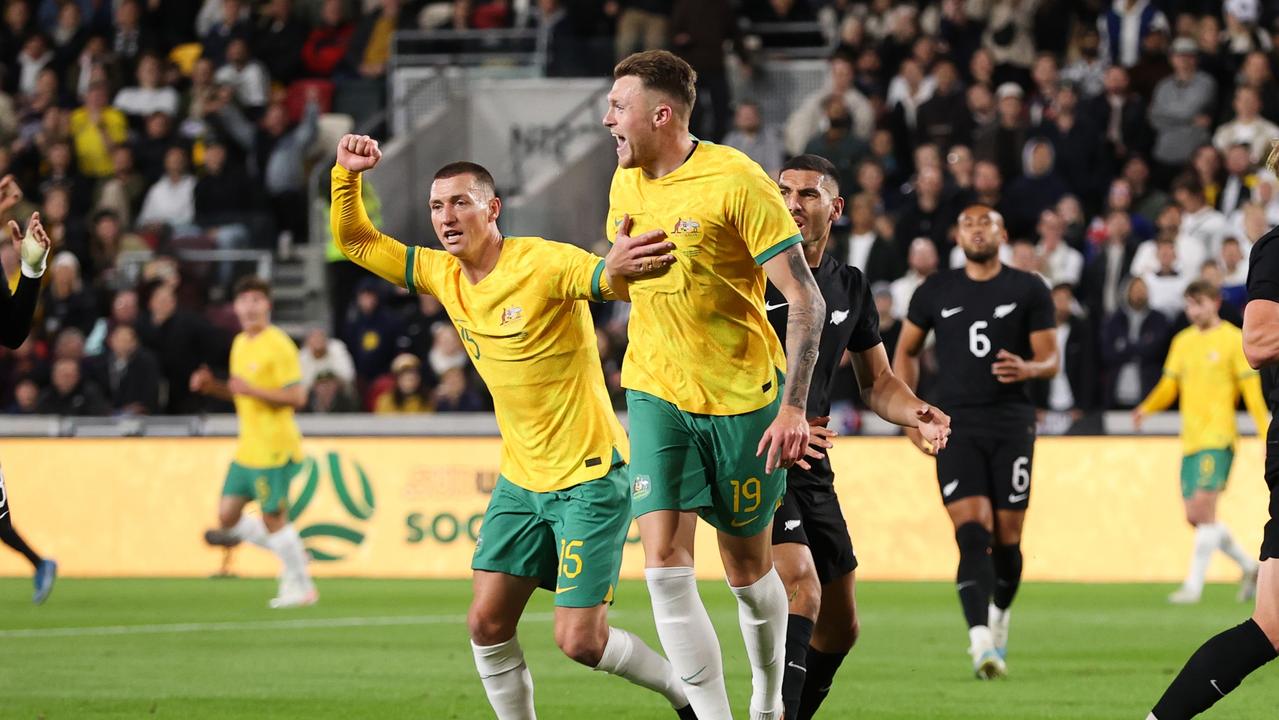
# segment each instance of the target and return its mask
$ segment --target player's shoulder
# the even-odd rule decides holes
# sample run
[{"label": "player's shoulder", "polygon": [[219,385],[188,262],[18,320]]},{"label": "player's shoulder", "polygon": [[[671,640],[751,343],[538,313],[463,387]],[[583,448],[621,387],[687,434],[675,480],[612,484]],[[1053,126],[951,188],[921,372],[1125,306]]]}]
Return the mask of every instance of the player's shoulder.
[{"label": "player's shoulder", "polygon": [[265,338],[274,346],[297,351],[297,345],[288,333],[276,325],[270,323],[264,331]]},{"label": "player's shoulder", "polygon": [[694,157],[698,160],[700,168],[705,174],[713,175],[720,181],[730,184],[741,184],[772,180],[759,164],[743,152],[735,148],[706,141],[699,141],[699,148]]},{"label": "player's shoulder", "polygon": [[823,262],[831,264],[831,275],[838,285],[848,289],[851,294],[860,294],[868,284],[867,277],[861,269],[847,263],[840,261],[828,253]]},{"label": "player's shoulder", "polygon": [[1241,346],[1243,333],[1241,329],[1230,322],[1222,320],[1215,329],[1217,336],[1232,344],[1238,344]]},{"label": "player's shoulder", "polygon": [[1021,288],[1031,291],[1037,292],[1041,291],[1050,292],[1044,277],[1037,273],[1025,271],[1005,264],[1002,270],[1007,282]]},{"label": "player's shoulder", "polygon": [[1277,251],[1277,247],[1276,243],[1279,242],[1279,225],[1273,227],[1259,238],[1252,246],[1249,255],[1250,259],[1254,264],[1258,261],[1265,259],[1273,263]]},{"label": "player's shoulder", "polygon": [[506,247],[503,251],[510,250],[518,257],[527,259],[542,258],[563,258],[567,256],[577,256],[589,254],[586,250],[574,244],[545,238],[538,236],[505,237],[504,242]]}]

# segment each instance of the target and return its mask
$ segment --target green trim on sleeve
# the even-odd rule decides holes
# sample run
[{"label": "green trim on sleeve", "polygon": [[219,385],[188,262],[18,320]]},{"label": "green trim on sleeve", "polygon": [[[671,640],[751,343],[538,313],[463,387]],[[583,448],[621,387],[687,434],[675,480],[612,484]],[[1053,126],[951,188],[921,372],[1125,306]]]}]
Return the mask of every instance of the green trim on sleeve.
[{"label": "green trim on sleeve", "polygon": [[415,285],[414,275],[415,263],[415,258],[417,247],[409,244],[406,248],[404,277],[405,279],[405,285],[409,292],[416,294],[418,290]]},{"label": "green trim on sleeve", "polygon": [[602,258],[596,266],[593,273],[591,281],[591,295],[595,302],[604,302],[605,299],[602,294],[602,288],[600,283],[605,267],[605,262]]},{"label": "green trim on sleeve", "polygon": [[797,233],[775,244],[754,257],[754,259],[757,265],[762,265],[780,253],[792,246],[802,242],[802,236]]}]

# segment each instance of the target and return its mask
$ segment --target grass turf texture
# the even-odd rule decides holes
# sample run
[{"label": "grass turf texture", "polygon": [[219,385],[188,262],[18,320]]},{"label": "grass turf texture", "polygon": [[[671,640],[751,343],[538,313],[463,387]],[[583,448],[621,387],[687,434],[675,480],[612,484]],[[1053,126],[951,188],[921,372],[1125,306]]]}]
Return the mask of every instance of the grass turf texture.
[{"label": "grass turf texture", "polygon": [[[29,605],[30,581],[0,578],[0,718],[298,718],[396,718],[467,719],[492,717],[473,667],[464,618],[469,598],[468,582],[320,580],[321,603],[314,608],[274,612],[264,607],[275,586],[267,580],[61,580],[46,607]],[[1212,634],[1244,619],[1249,608],[1233,601],[1234,587],[1210,585],[1200,606],[1170,607],[1164,599],[1171,586],[1027,584],[1013,614],[1009,681],[983,684],[971,678],[963,624],[952,586],[944,583],[866,583],[858,589],[864,636],[843,667],[820,717],[874,719],[1142,718],[1194,648]],[[564,659],[552,643],[551,594],[536,592],[521,630],[521,641],[534,678],[540,718],[674,718],[658,696]],[[708,582],[701,589],[724,646],[727,680],[737,717],[745,717],[749,694],[749,672],[737,625],[735,602],[722,582]],[[1279,683],[1277,668],[1264,668],[1205,716],[1240,720],[1273,718]],[[614,621],[658,647],[643,583],[627,582],[619,590]]]}]

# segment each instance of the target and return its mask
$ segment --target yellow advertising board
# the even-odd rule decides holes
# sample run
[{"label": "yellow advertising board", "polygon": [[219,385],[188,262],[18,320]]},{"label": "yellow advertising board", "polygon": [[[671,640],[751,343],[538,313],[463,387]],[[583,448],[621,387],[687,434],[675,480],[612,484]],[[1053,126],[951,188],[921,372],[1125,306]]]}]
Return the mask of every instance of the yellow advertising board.
[{"label": "yellow advertising board", "polygon": [[[203,576],[218,570],[223,554],[204,545],[201,532],[215,522],[218,493],[235,445],[232,438],[158,439],[19,439],[0,441],[0,457],[15,523],[37,550],[56,558],[68,576]],[[465,578],[489,492],[496,480],[500,446],[497,438],[312,438],[304,442],[309,461],[290,488],[295,522],[315,560],[313,568],[318,576]],[[1031,505],[1023,544],[1027,579],[1074,581],[1177,581],[1184,574],[1193,532],[1184,522],[1178,482],[1180,444],[1175,438],[1044,438],[1036,444]],[[864,579],[952,579],[957,555],[931,461],[901,438],[845,438],[831,451],[841,503],[851,528]],[[1257,548],[1269,500],[1262,477],[1262,444],[1250,438],[1241,443],[1220,514],[1245,548]],[[257,548],[241,547],[232,555],[232,571],[247,575],[271,575],[277,571],[272,557]],[[696,550],[700,576],[722,577],[713,532],[703,525]],[[642,578],[643,557],[633,527],[622,570],[625,577]],[[29,568],[19,555],[0,551],[0,575],[28,574]],[[1218,558],[1209,577],[1234,580],[1234,571]]]}]

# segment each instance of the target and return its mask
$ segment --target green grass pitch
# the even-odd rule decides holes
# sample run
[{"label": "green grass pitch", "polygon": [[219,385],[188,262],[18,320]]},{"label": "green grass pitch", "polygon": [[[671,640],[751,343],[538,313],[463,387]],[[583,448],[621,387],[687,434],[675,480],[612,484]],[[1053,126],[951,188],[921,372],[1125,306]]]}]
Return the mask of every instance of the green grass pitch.
[{"label": "green grass pitch", "polygon": [[[314,608],[273,612],[264,606],[275,588],[269,580],[61,580],[46,607],[30,606],[28,580],[0,578],[0,718],[60,719],[114,718],[475,719],[492,717],[473,669],[464,620],[470,590],[467,582],[320,580],[321,603]],[[1232,587],[1210,585],[1200,606],[1170,607],[1163,599],[1172,586],[1028,584],[1014,610],[1009,680],[984,684],[972,679],[964,650],[967,638],[951,585],[943,583],[866,583],[858,590],[864,636],[842,669],[820,717],[870,720],[1079,718],[1144,720],[1151,705],[1193,649],[1208,636],[1245,618],[1248,608],[1234,602]],[[605,718],[615,720],[675,717],[659,697],[576,665],[560,655],[551,640],[551,594],[537,592],[521,627],[521,641],[534,677],[539,718]],[[731,596],[722,582],[707,582],[701,588],[724,647],[728,685],[738,718],[745,718],[750,680]],[[1279,668],[1264,668],[1205,716],[1238,720],[1274,718],[1279,697]],[[620,588],[612,619],[657,645],[643,583],[627,582]]]}]

